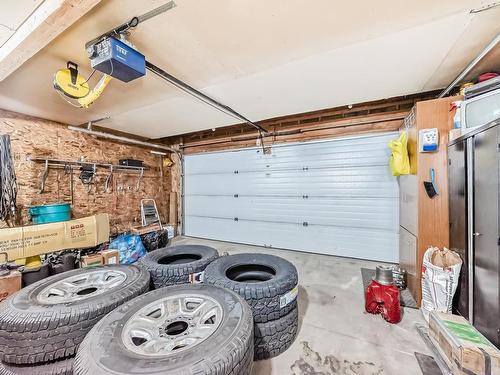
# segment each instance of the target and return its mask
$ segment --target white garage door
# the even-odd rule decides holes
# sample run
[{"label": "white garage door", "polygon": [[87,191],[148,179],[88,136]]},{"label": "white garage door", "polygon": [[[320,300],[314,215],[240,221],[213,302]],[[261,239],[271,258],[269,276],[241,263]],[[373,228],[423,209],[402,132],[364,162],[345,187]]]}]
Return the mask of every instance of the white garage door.
[{"label": "white garage door", "polygon": [[184,222],[185,234],[189,236],[334,255],[392,262],[398,262],[398,183],[391,174],[388,165],[389,151],[386,143],[395,137],[396,132],[367,136],[326,141],[273,146],[271,155],[264,155],[260,148],[192,155],[185,156],[184,175]]}]

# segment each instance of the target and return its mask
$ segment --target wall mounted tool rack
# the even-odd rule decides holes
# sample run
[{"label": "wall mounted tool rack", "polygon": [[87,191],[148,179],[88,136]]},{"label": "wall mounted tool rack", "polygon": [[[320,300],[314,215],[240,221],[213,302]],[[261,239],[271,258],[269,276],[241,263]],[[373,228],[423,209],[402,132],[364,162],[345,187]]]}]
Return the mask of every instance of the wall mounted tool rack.
[{"label": "wall mounted tool rack", "polygon": [[[107,168],[109,171],[105,181],[105,191],[110,192],[110,185],[114,172],[123,171],[137,172],[139,174],[136,186],[135,191],[139,191],[142,178],[147,167],[142,167],[119,165],[98,162],[88,161],[64,160],[44,158],[30,158],[30,160],[34,162],[43,163],[45,167],[43,173],[42,171],[39,194],[43,193],[45,189],[45,184],[48,174],[49,168],[63,168],[70,171],[71,175],[74,169],[81,170],[82,168],[91,166],[95,175],[97,168]],[[71,177],[70,185],[73,185],[73,178]],[[71,186],[71,191],[73,191],[73,186]],[[91,186],[90,182],[87,186]]]}]

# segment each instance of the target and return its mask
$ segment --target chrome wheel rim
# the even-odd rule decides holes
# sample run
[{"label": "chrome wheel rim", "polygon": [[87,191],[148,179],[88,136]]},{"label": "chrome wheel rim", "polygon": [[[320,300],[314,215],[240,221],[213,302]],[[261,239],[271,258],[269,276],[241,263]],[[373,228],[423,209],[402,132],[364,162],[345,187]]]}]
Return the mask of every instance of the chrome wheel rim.
[{"label": "chrome wheel rim", "polygon": [[66,278],[51,284],[46,287],[38,294],[37,299],[41,304],[58,304],[69,303],[97,296],[122,284],[128,278],[124,272],[110,269],[97,269],[86,273],[83,273]]},{"label": "chrome wheel rim", "polygon": [[137,354],[145,356],[166,356],[192,348],[204,341],[214,333],[221,324],[223,316],[223,310],[221,304],[212,298],[203,295],[193,294],[187,295],[183,294],[165,297],[149,304],[132,315],[125,324],[122,333],[122,341],[127,349]]}]

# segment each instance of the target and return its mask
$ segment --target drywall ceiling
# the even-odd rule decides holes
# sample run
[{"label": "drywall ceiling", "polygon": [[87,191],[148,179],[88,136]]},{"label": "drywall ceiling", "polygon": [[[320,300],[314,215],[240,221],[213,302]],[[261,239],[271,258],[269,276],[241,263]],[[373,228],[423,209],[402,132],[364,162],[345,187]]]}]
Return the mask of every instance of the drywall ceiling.
[{"label": "drywall ceiling", "polygon": [[2,0],[0,4],[0,47],[8,40],[21,25],[36,9],[44,0]]},{"label": "drywall ceiling", "polygon": [[[486,5],[482,0],[423,0],[416,2],[385,0],[374,2],[334,2],[330,0],[269,0],[265,1],[245,0],[194,1],[176,0],[177,7],[140,25],[132,32],[131,40],[148,60],[255,121],[273,117],[430,90],[446,86],[460,71],[500,30],[500,7],[472,15],[469,10]],[[149,73],[144,77],[128,83],[113,80],[98,101],[87,110],[75,108],[64,102],[52,88],[52,75],[70,60],[79,64],[83,74],[88,75],[91,71],[84,49],[85,42],[136,15],[143,14],[167,1],[105,0],[0,84],[0,107],[11,110],[74,125],[109,116],[98,125],[151,138],[156,138],[234,124],[238,121],[196,100]]]}]

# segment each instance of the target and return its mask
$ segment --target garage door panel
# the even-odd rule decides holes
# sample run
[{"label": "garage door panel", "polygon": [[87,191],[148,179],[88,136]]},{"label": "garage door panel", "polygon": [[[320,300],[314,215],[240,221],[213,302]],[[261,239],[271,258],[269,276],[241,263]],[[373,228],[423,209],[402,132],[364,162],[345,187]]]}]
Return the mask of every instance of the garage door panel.
[{"label": "garage door panel", "polygon": [[273,222],[302,223],[306,222],[312,225],[327,225],[343,227],[374,228],[393,231],[398,229],[397,215],[398,211],[398,205],[394,203],[392,199],[364,199],[357,202],[347,200],[312,198],[289,198],[249,197],[215,196],[208,200],[203,196],[191,196],[185,207],[186,216],[192,216],[247,220]]},{"label": "garage door panel", "polygon": [[[378,186],[368,187],[353,183],[316,183],[313,187],[306,183],[293,186],[289,185],[287,181],[277,181],[266,188],[266,184],[258,185],[254,184],[232,183],[229,179],[227,180],[204,182],[205,186],[191,190],[187,195],[205,195],[207,188],[212,190],[211,195],[221,195],[232,196],[235,194],[245,195],[282,196],[301,196],[306,195],[311,196],[334,197],[352,197],[352,198],[369,196],[376,197],[388,197],[387,191],[391,190],[390,183],[384,184],[376,184]],[[202,180],[197,183],[201,184]],[[393,195],[392,197],[398,198]]]},{"label": "garage door panel", "polygon": [[305,166],[313,167],[330,166],[370,166],[388,157],[389,151],[386,138],[382,137],[376,137],[368,142],[358,142],[354,140],[337,143],[334,150],[331,146],[331,142],[322,142],[307,144],[302,144],[294,150],[286,147],[273,148],[272,155],[263,155],[261,150],[243,150],[223,153],[225,158],[220,157],[220,153],[190,155],[186,160],[186,173],[190,174],[231,173],[237,170],[241,173],[247,171],[269,169],[291,168],[300,169]]},{"label": "garage door panel", "polygon": [[283,194],[288,195],[315,195],[328,196],[333,193],[337,195],[360,196],[371,194],[378,196],[394,196],[393,191],[394,179],[384,175],[387,166],[379,167],[345,170],[331,169],[300,171],[261,172],[200,175],[189,175],[190,184],[185,187],[185,194],[202,194],[209,193],[213,195],[232,195],[236,194],[269,195]]},{"label": "garage door panel", "polygon": [[[236,181],[243,181],[243,183],[258,181],[267,181],[271,178],[281,179],[298,178],[307,182],[312,178],[318,179],[321,181],[330,182],[334,178],[333,182],[340,181],[353,181],[370,182],[387,181],[392,182],[385,174],[387,167],[387,163],[382,165],[373,165],[366,167],[361,167],[351,166],[344,168],[327,167],[317,168],[312,168],[306,167],[298,169],[286,170],[271,170],[265,169],[258,171],[248,171],[244,172],[240,171],[236,173],[232,171],[228,172],[224,172],[200,174],[190,174],[189,177],[193,179],[214,180],[218,180],[226,178],[230,178]],[[269,183],[274,183],[274,180]]]},{"label": "garage door panel", "polygon": [[294,155],[287,159],[283,159],[280,155],[276,154],[262,156],[248,165],[241,165],[242,161],[239,157],[231,166],[220,165],[214,166],[210,163],[200,170],[196,169],[190,169],[190,174],[232,173],[237,170],[240,173],[259,171],[302,170],[305,166],[310,169],[327,168],[340,168],[381,166],[385,165],[376,162],[387,155],[386,151],[382,152],[378,150],[367,150],[360,153],[343,153],[334,155],[336,157],[329,157],[330,155],[318,154],[313,157],[307,157],[304,155]]},{"label": "garage door panel", "polygon": [[399,242],[397,233],[388,234],[384,232],[382,236],[377,230],[366,230],[312,226],[305,227],[298,225],[278,223],[270,227],[267,223],[253,222],[236,222],[232,220],[191,217],[186,219],[186,227],[201,228],[190,232],[191,236],[240,243],[295,250],[332,255],[392,262],[398,262],[397,253],[393,252]]},{"label": "garage door panel", "polygon": [[263,155],[259,148],[186,156],[184,168],[185,183],[184,188],[184,205],[185,235],[337,255],[389,261],[396,261],[398,252],[399,191],[396,179],[392,176],[388,167],[389,149],[386,144],[398,134],[395,132],[340,140],[273,146],[271,155]]}]

